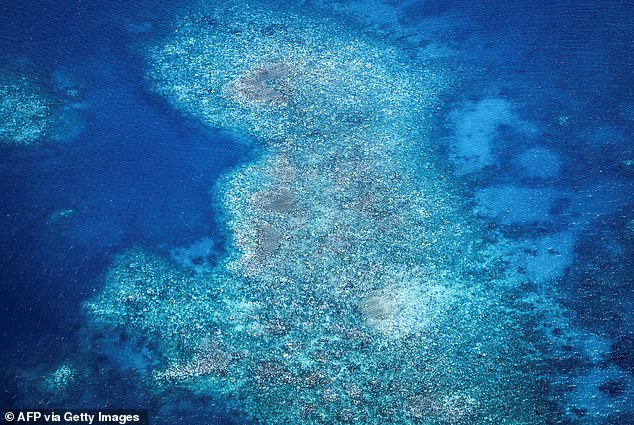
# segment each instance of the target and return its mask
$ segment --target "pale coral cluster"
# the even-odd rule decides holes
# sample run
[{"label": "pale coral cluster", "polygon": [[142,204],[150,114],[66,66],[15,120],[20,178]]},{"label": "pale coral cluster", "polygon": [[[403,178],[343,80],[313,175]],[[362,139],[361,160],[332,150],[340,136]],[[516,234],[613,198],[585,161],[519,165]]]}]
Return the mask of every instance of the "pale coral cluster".
[{"label": "pale coral cluster", "polygon": [[37,141],[46,136],[52,125],[52,112],[51,102],[34,83],[25,77],[14,77],[0,73],[0,142],[17,145],[29,144]]},{"label": "pale coral cluster", "polygon": [[148,381],[158,388],[180,385],[198,393],[234,396],[244,411],[263,423],[456,424],[546,424],[545,395],[536,393],[532,350],[512,303],[504,301],[503,266],[486,257],[481,239],[450,186],[433,166],[434,148],[429,132],[446,76],[443,69],[419,68],[403,54],[377,40],[362,36],[331,21],[300,16],[262,6],[226,3],[181,19],[171,37],[150,50],[150,81],[176,107],[209,125],[233,128],[251,136],[260,147],[257,158],[226,176],[216,193],[230,236],[228,253],[209,274],[189,274],[166,261],[139,250],[122,255],[111,268],[104,292],[85,306],[96,327],[115,327],[150,337],[162,362]]}]

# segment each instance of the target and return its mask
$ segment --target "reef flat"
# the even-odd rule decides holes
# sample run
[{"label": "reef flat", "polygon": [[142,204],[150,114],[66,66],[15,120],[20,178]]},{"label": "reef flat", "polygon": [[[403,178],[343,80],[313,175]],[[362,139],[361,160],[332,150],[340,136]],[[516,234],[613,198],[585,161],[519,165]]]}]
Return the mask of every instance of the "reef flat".
[{"label": "reef flat", "polygon": [[84,305],[94,329],[114,329],[147,341],[158,361],[148,370],[147,383],[158,393],[180,386],[199,394],[220,394],[234,399],[239,409],[263,424],[322,424],[345,423],[378,424],[549,424],[547,392],[539,374],[539,356],[530,341],[536,338],[526,326],[524,307],[511,302],[507,271],[486,238],[435,161],[434,114],[452,77],[444,68],[425,67],[389,45],[328,20],[302,16],[264,5],[227,2],[204,6],[176,23],[171,35],[148,49],[150,84],[176,108],[209,125],[244,133],[258,146],[256,159],[234,170],[214,189],[214,198],[223,215],[229,237],[227,253],[211,271],[193,274],[145,250],[132,250],[119,256],[110,268],[103,292]]}]

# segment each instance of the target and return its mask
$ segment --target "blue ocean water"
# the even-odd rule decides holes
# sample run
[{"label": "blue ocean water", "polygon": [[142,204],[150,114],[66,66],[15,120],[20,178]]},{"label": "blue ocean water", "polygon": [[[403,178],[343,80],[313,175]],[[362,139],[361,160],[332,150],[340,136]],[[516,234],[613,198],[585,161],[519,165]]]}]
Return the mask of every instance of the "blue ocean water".
[{"label": "blue ocean water", "polygon": [[[555,285],[578,324],[589,352],[598,352],[601,359],[591,363],[572,347],[569,356],[553,367],[553,376],[589,376],[576,385],[586,393],[570,391],[579,424],[589,417],[596,423],[629,423],[633,389],[632,282],[634,266],[633,194],[634,74],[634,5],[630,2],[490,2],[485,5],[431,1],[427,2],[386,2],[399,12],[399,22],[406,26],[429,21],[438,25],[421,44],[439,41],[454,49],[447,64],[471,67],[440,120],[448,123],[440,135],[458,159],[454,165],[465,177],[477,212],[512,240],[527,241],[527,287]],[[0,256],[2,351],[4,393],[0,403],[9,406],[18,400],[16,370],[51,363],[74,351],[75,338],[83,319],[81,303],[101,289],[103,276],[114,255],[136,245],[168,252],[211,236],[220,256],[224,234],[209,193],[218,179],[253,153],[247,142],[232,134],[207,127],[175,110],[147,86],[143,57],[136,52],[138,35],[150,27],[154,38],[162,33],[189,2],[104,2],[80,1],[4,2],[0,7],[0,50],[5,71],[28,72],[53,94],[64,93],[76,137],[31,147],[0,146],[1,217]],[[205,423],[208,406],[220,401],[193,397],[184,392],[154,408],[189,413],[190,423]],[[116,395],[93,388],[85,407],[120,403],[157,404],[140,386]],[[350,24],[362,26],[369,13],[348,16]],[[461,132],[482,143],[475,147],[460,140]],[[414,49],[405,36],[401,48]],[[610,411],[610,402],[620,406],[617,413]],[[372,10],[374,5],[361,3],[361,9]],[[114,375],[109,388],[119,388]]]}]

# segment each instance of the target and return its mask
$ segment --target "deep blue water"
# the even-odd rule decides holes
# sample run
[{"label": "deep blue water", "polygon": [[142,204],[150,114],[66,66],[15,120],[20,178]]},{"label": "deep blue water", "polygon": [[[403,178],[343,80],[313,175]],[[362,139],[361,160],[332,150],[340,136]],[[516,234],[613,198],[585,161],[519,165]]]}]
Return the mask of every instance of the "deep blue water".
[{"label": "deep blue water", "polygon": [[[10,370],[54,359],[72,350],[73,335],[81,325],[80,303],[97,291],[112,256],[131,246],[165,247],[186,246],[209,235],[222,248],[222,225],[215,216],[209,192],[218,178],[252,153],[247,143],[221,131],[206,128],[172,109],[146,86],[143,58],[135,52],[135,37],[127,25],[131,22],[151,22],[155,35],[160,35],[187,2],[125,1],[80,1],[4,2],[0,5],[0,49],[3,68],[35,75],[55,94],[65,82],[80,93],[69,101],[83,128],[74,139],[30,148],[0,146],[0,279],[3,295],[0,300],[1,346],[0,359]],[[489,2],[485,5],[432,1],[404,6],[403,23],[454,13],[461,21],[443,32],[443,42],[461,47],[462,60],[480,71],[454,98],[478,102],[494,91],[497,95],[522,102],[521,114],[541,128],[538,134],[522,133],[501,123],[493,150],[498,163],[483,171],[472,183],[475,194],[485,188],[511,186],[552,191],[552,203],[546,206],[547,216],[537,224],[497,213],[508,206],[502,201],[491,205],[490,219],[511,238],[534,240],[536,254],[544,247],[555,259],[570,251],[570,265],[560,277],[567,301],[588,333],[603,335],[612,341],[611,361],[632,375],[631,320],[633,258],[615,260],[608,251],[617,243],[633,254],[634,237],[623,230],[632,217],[634,169],[622,161],[633,160],[634,108],[634,3],[625,1],[575,2]],[[535,145],[557,155],[557,173],[542,169],[543,159],[536,159],[538,169],[530,172],[518,158]],[[599,288],[588,283],[606,270],[622,283]],[[548,237],[568,231],[576,243],[557,245]],[[205,401],[197,400],[182,408],[204,411]],[[0,403],[11,403],[12,394],[3,394]],[[73,210],[66,216],[55,215],[64,210]]]}]

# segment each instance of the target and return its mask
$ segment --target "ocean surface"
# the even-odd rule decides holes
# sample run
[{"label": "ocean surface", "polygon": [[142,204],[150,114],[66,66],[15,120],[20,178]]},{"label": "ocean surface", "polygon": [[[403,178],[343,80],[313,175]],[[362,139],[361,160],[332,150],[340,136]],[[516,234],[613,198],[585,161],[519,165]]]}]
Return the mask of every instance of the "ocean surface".
[{"label": "ocean surface", "polygon": [[[211,327],[200,345],[165,347],[171,339],[154,335],[167,306],[148,304],[138,320],[117,310],[113,286],[137,279],[159,289],[156,275],[116,280],[127,273],[121,264],[132,257],[172,276],[167,291],[182,311],[199,311],[198,300],[182,301],[204,281],[223,306],[258,295],[288,303],[305,271],[290,265],[315,261],[315,289],[325,281],[319,268],[345,269],[347,259],[367,254],[366,271],[374,265],[386,275],[338,292],[335,298],[346,300],[331,317],[370,336],[366,345],[415,347],[435,332],[434,317],[469,316],[477,307],[418,304],[421,275],[462,298],[464,294],[438,277],[455,273],[500,297],[517,333],[534,338],[522,359],[540,365],[533,423],[592,424],[634,424],[634,71],[634,3],[626,1],[472,2],[375,0],[250,4],[203,1],[3,1],[0,5],[0,83],[6,100],[0,100],[0,286],[0,406],[4,410],[22,408],[149,408],[152,424],[285,424],[291,408],[279,400],[296,398],[301,361],[285,363],[291,336],[306,346],[333,336],[301,331],[313,310],[295,314],[262,300],[262,329],[246,331],[255,342],[239,342],[231,313],[185,316],[197,327]],[[319,410],[308,394],[296,423],[365,423],[484,424],[492,406],[470,402],[480,390],[441,381],[432,389],[458,395],[423,402],[418,382],[384,385],[397,412],[378,414],[364,404],[390,404],[372,393],[357,397],[354,388],[372,386],[353,374],[351,366],[337,378],[346,382],[344,395],[334,384],[304,384],[335,411]],[[339,193],[361,219],[349,228],[374,228],[400,216],[398,232],[416,234],[449,258],[408,279],[390,268],[397,257],[425,265],[424,254],[390,238],[398,228],[386,227],[384,241],[362,254],[342,241],[334,260],[311,248],[304,253],[290,241],[309,241],[323,227],[304,232],[301,220],[316,223],[313,209],[328,217],[340,214],[319,200]],[[400,122],[418,143],[378,152],[386,174],[413,176],[401,184],[398,175],[387,184],[363,171],[340,171],[359,164],[342,141],[358,147],[364,162],[375,161],[375,146],[401,140]],[[372,52],[359,59],[364,82],[333,73],[327,90],[304,90],[306,68],[329,63],[346,73],[357,52]],[[464,237],[432,213],[416,219],[406,215],[423,208],[399,206],[428,192],[440,211],[453,204],[446,217],[463,216]],[[383,282],[405,279],[392,293],[399,304],[368,310]],[[359,98],[332,120],[313,108],[338,108],[339,85]],[[288,190],[271,183],[270,166],[289,161]],[[311,352],[317,374],[333,363],[365,364],[352,354],[320,360]],[[219,364],[180,374],[202,350]],[[321,173],[348,182],[332,190],[307,176]],[[403,94],[414,80],[423,87],[402,98],[380,87],[393,81]],[[385,101],[385,122],[359,116]],[[356,197],[365,178],[374,182],[372,199]],[[22,112],[40,98],[47,118]],[[497,414],[511,423],[526,414],[510,408]],[[275,294],[254,287],[260,282],[283,282]],[[261,365],[293,379],[262,377]],[[367,125],[366,142],[355,136],[354,125]],[[310,123],[310,131],[288,130],[289,123]],[[256,396],[263,391],[277,400],[272,408]],[[249,71],[216,90],[211,88],[245,69]],[[249,357],[247,343],[270,354]],[[339,218],[323,228],[349,229]],[[390,351],[384,365],[405,355]],[[256,242],[239,242],[248,237],[251,222]],[[279,40],[298,48],[269,47]],[[301,326],[283,314],[303,316]],[[23,125],[41,120],[44,130]],[[307,105],[300,121],[291,114]],[[374,358],[358,344],[362,359]],[[478,269],[463,272],[462,260]],[[156,376],[169,376],[157,388]],[[446,338],[460,340],[460,329]],[[281,65],[276,56],[293,59]],[[425,77],[410,80],[409,71]]]}]

